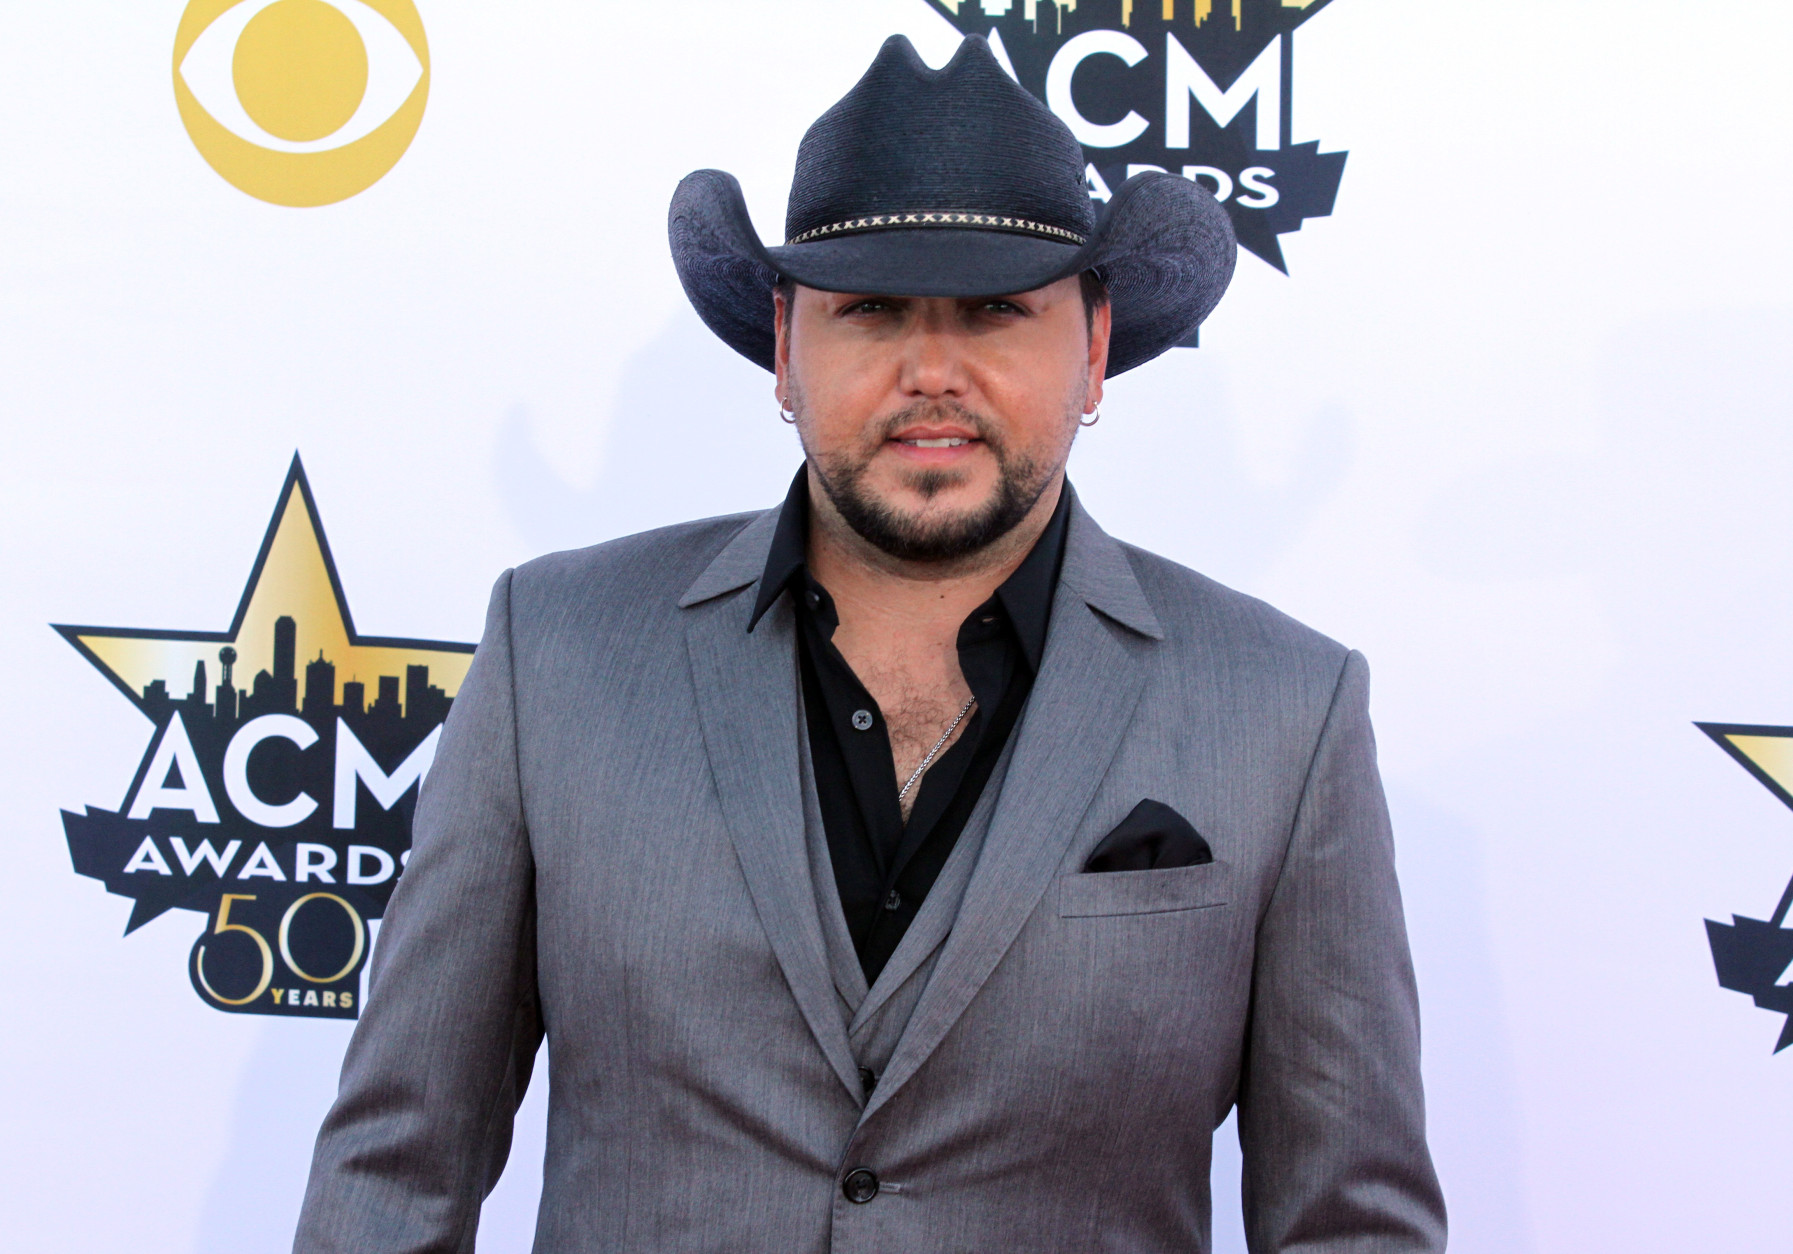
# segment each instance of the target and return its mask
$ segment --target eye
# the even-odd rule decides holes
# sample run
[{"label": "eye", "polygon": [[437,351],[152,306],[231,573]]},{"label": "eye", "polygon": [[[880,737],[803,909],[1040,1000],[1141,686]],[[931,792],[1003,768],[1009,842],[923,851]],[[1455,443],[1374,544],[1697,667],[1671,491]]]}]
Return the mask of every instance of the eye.
[{"label": "eye", "polygon": [[[427,51],[410,0],[376,0],[379,9],[361,0],[243,0],[223,12],[201,30],[182,54],[178,35],[176,77],[211,120],[240,140],[271,152],[303,154],[330,152],[369,136],[395,117],[411,100],[427,74]],[[222,166],[190,121],[188,129],[208,160],[229,180],[263,199],[280,199],[247,187]],[[413,38],[379,10],[385,9],[416,30]]]},{"label": "eye", "polygon": [[895,307],[893,303],[883,298],[866,298],[849,303],[840,311],[843,316],[880,314],[894,311]]}]

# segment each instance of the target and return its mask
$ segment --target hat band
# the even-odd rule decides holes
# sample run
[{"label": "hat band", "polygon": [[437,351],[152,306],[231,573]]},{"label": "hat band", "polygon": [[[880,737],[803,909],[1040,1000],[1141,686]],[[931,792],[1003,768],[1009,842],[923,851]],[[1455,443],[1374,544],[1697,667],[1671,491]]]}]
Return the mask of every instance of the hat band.
[{"label": "hat band", "polygon": [[841,234],[905,227],[972,227],[1016,232],[1081,246],[1087,242],[1085,237],[1063,228],[1010,216],[951,211],[933,211],[866,216],[807,230],[789,239],[786,245],[794,245]]}]

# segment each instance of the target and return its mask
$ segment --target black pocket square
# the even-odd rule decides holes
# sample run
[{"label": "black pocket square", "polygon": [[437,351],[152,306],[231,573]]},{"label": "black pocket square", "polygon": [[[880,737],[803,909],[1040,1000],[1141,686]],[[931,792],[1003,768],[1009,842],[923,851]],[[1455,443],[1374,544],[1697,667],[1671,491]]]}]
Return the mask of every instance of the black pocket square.
[{"label": "black pocket square", "polygon": [[1169,806],[1147,798],[1140,802],[1097,846],[1084,867],[1088,873],[1164,869],[1212,863],[1213,856],[1208,844],[1186,819]]}]

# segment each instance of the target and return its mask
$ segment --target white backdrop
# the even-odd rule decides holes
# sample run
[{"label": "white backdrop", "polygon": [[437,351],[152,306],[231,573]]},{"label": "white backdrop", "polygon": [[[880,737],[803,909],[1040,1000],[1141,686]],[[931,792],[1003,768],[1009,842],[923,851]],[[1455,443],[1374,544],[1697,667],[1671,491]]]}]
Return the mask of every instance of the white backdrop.
[{"label": "white backdrop", "polygon": [[[1291,278],[1249,257],[1202,341],[1121,379],[1073,458],[1073,480],[1104,526],[1275,604],[1367,654],[1423,998],[1432,1141],[1461,1251],[1784,1250],[1793,1054],[1770,1053],[1781,1021],[1716,986],[1701,919],[1768,914],[1793,868],[1793,816],[1691,727],[1692,720],[1793,724],[1793,491],[1793,163],[1783,130],[1793,111],[1793,12],[1779,0],[1336,1],[1298,33],[1294,136],[1351,152],[1335,214],[1284,238]],[[285,1250],[347,1024],[218,1014],[195,998],[182,971],[200,916],[178,910],[121,939],[128,903],[72,872],[57,810],[115,804],[146,747],[149,724],[47,625],[52,621],[205,629],[227,626],[292,452],[302,452],[359,627],[380,634],[473,640],[496,572],[541,551],[777,500],[797,455],[765,376],[714,341],[686,307],[665,251],[664,208],[676,179],[701,165],[737,172],[765,235],[777,236],[796,140],[898,30],[939,64],[957,36],[922,0],[685,0],[681,3],[421,0],[433,75],[422,129],[391,173],[359,196],[317,209],[282,208],[237,192],[200,159],[176,112],[168,71],[182,0],[8,4],[0,57],[0,634],[4,651],[4,1016],[0,1020],[0,1239],[10,1250],[251,1252]],[[482,1232],[482,1249],[526,1250],[540,1174],[542,1092],[534,1092]],[[1220,1135],[1218,1249],[1243,1249],[1227,1205],[1238,1153]]]}]

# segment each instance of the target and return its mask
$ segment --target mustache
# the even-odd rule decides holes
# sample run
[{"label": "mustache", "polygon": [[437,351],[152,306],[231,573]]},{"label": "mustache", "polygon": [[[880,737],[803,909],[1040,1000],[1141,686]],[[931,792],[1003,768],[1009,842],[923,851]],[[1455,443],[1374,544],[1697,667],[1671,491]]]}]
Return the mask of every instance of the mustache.
[{"label": "mustache", "polygon": [[896,433],[913,424],[931,422],[949,422],[969,428],[976,438],[991,446],[993,450],[1001,450],[1002,440],[991,421],[978,412],[951,400],[918,401],[890,415],[878,425],[877,443],[881,444],[895,437]]}]

